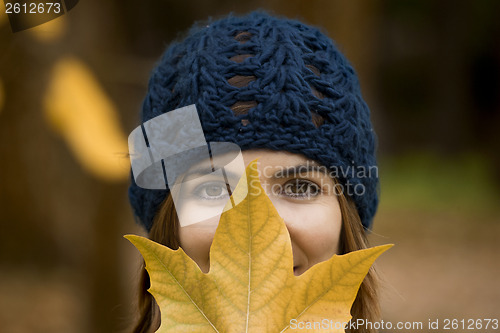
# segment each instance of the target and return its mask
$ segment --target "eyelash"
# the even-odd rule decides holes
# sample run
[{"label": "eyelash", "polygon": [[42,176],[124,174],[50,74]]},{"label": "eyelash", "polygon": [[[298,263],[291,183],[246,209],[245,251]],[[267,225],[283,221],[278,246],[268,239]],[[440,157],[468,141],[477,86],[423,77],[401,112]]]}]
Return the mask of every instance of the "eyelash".
[{"label": "eyelash", "polygon": [[[217,182],[208,182],[201,184],[195,188],[194,192],[193,192],[195,196],[202,200],[219,200],[224,199],[228,197],[227,188],[225,183]],[[205,196],[201,194],[202,190],[215,185],[221,188],[222,188],[222,194],[217,196]]]},{"label": "eyelash", "polygon": [[[275,194],[286,196],[290,198],[297,199],[308,199],[317,196],[321,194],[321,187],[314,182],[306,179],[293,179],[280,186],[280,191]],[[217,182],[205,182],[207,183],[200,184],[193,192],[196,197],[202,200],[219,200],[228,198],[227,188],[225,183]],[[207,188],[214,185],[222,188],[221,194],[217,196],[203,195],[202,191]],[[288,191],[292,185],[298,186],[301,190],[303,186],[307,186],[309,191],[311,187],[314,187],[314,193],[307,192],[303,193],[288,192]]]},{"label": "eyelash", "polygon": [[[294,179],[284,184],[281,191],[277,194],[287,196],[294,199],[308,199],[312,197],[315,197],[321,194],[321,187],[314,182],[306,179]],[[293,185],[298,186],[301,190],[303,186],[307,186],[308,191],[312,186],[316,190],[311,194],[309,191],[304,193],[296,193],[294,192],[290,193],[286,193],[286,190],[293,186]]]}]

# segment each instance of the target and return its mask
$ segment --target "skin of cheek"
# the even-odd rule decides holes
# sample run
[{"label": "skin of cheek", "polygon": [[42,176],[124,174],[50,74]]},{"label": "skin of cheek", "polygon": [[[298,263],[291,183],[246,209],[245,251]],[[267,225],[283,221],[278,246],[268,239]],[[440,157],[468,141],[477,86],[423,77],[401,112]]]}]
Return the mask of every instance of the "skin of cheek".
[{"label": "skin of cheek", "polygon": [[279,214],[284,220],[291,237],[293,255],[294,259],[294,266],[296,266],[295,274],[300,275],[315,264],[327,260],[333,255],[338,253],[338,249],[342,219],[338,203],[336,197],[326,197],[321,199],[316,203],[293,203],[285,199],[272,197],[271,199]]},{"label": "skin of cheek", "polygon": [[179,238],[181,246],[185,253],[195,261],[204,273],[208,273],[210,264],[209,259],[209,251],[218,223],[220,216],[219,215],[202,222],[179,228]]}]

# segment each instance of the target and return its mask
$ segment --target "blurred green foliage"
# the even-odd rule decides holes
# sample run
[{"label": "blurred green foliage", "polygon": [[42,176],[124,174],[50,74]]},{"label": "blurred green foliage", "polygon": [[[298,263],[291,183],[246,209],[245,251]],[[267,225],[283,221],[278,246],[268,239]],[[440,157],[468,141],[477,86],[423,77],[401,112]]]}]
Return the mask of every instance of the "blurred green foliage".
[{"label": "blurred green foliage", "polygon": [[434,154],[427,152],[411,153],[391,158],[381,158],[380,162],[379,173],[381,181],[381,196],[380,209],[400,211],[402,210],[436,212],[459,212],[465,214],[490,214],[499,211],[498,203],[500,202],[499,192],[492,180],[493,173],[491,164],[482,156],[474,153],[467,153],[451,157]]}]

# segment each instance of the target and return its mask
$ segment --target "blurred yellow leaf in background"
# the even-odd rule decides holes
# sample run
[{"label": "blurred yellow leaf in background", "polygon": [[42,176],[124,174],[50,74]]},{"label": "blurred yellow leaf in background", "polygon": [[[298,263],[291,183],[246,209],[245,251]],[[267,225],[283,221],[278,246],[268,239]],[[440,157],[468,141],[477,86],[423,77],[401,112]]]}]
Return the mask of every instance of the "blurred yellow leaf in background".
[{"label": "blurred yellow leaf in background", "polygon": [[[180,248],[175,251],[142,237],[132,235],[126,236],[139,250],[144,258],[151,281],[150,291],[161,308],[161,324],[159,332],[259,332],[294,332],[300,324],[319,322],[326,318],[332,324],[320,332],[344,332],[343,324],[350,320],[350,310],[360,285],[375,259],[392,245],[385,245],[341,255],[335,255],[330,259],[314,266],[300,276],[294,276],[291,242],[286,226],[262,188],[258,176],[254,161],[247,168],[248,195],[240,204],[222,214],[210,251],[210,271],[205,275],[190,257]],[[311,332],[316,330],[298,329],[302,332]]]},{"label": "blurred yellow leaf in background", "polygon": [[128,178],[130,169],[129,160],[126,156],[128,152],[127,138],[121,127],[116,108],[103,90],[99,83],[90,70],[79,60],[72,58],[63,58],[55,64],[52,73],[51,81],[44,99],[45,113],[47,119],[54,129],[62,136],[77,159],[86,170],[95,176],[107,181],[121,181]]}]

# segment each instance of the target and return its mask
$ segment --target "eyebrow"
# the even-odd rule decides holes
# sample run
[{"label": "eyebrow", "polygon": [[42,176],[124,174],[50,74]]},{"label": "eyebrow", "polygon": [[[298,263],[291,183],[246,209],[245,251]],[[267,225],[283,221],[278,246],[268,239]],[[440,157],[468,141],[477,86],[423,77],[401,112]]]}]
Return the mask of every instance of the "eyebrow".
[{"label": "eyebrow", "polygon": [[242,175],[238,175],[237,173],[230,171],[222,167],[218,167],[216,166],[215,168],[207,167],[202,167],[191,170],[188,170],[186,173],[187,176],[194,176],[198,175],[201,176],[210,174],[218,170],[222,170],[221,172],[227,176],[228,177],[234,179],[240,179]]},{"label": "eyebrow", "polygon": [[[273,174],[273,178],[285,178],[304,174],[308,174],[317,172],[322,174],[325,176],[329,176],[329,172],[328,168],[322,165],[300,164],[281,169]],[[190,176],[203,175],[207,175],[216,171],[217,170],[222,169],[226,176],[233,179],[238,179],[243,176],[220,167],[215,167],[215,169],[208,167],[200,167],[186,172],[186,175]]]},{"label": "eyebrow", "polygon": [[300,175],[303,174],[315,173],[316,172],[321,173],[326,176],[330,175],[329,174],[328,170],[329,169],[324,166],[320,165],[309,165],[311,164],[304,165],[300,164],[300,165],[291,166],[281,170],[277,171],[274,175],[275,178],[283,178]]}]

